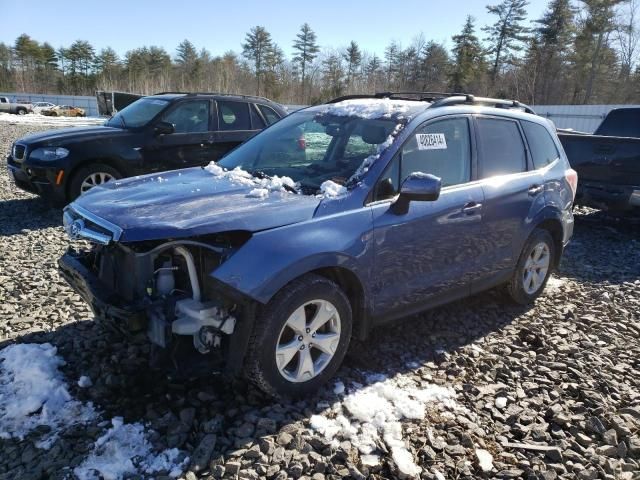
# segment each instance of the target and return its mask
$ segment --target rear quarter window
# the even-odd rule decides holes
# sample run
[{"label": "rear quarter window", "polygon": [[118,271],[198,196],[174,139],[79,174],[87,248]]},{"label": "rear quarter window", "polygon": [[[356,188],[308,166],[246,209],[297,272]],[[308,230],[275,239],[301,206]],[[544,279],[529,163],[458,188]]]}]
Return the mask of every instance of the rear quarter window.
[{"label": "rear quarter window", "polygon": [[479,178],[487,178],[498,175],[517,173],[526,171],[526,153],[522,137],[516,121],[496,118],[476,118],[479,161]]},{"label": "rear quarter window", "polygon": [[268,125],[270,125],[276,122],[280,119],[279,115],[272,109],[271,108],[264,105],[258,105],[258,106],[266,120]]},{"label": "rear quarter window", "polygon": [[543,168],[559,158],[560,154],[553,139],[547,129],[541,125],[532,122],[524,121],[520,121],[525,133],[535,169]]}]

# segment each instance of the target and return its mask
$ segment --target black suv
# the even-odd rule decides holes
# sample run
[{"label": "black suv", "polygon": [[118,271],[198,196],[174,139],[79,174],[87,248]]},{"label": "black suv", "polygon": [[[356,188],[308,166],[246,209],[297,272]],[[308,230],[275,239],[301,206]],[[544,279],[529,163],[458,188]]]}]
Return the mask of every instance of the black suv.
[{"label": "black suv", "polygon": [[9,174],[19,188],[47,197],[56,205],[62,205],[74,199],[94,186],[119,178],[207,164],[218,159],[262,129],[287,115],[283,107],[266,99],[258,97],[200,93],[183,93],[169,92],[142,98],[123,109],[101,126],[50,131],[27,136],[15,142],[7,159]]}]

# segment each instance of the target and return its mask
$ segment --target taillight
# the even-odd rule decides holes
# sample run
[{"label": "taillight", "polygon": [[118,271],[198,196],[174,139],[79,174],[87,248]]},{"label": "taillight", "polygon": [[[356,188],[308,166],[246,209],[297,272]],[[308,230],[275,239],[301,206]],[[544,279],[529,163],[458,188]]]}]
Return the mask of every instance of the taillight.
[{"label": "taillight", "polygon": [[578,176],[577,172],[573,169],[570,168],[565,171],[565,178],[569,184],[571,188],[573,194],[573,198],[575,201],[576,191],[577,193]]},{"label": "taillight", "polygon": [[303,135],[298,139],[297,144],[298,142],[298,146],[301,150],[305,150],[306,148],[306,141]]}]

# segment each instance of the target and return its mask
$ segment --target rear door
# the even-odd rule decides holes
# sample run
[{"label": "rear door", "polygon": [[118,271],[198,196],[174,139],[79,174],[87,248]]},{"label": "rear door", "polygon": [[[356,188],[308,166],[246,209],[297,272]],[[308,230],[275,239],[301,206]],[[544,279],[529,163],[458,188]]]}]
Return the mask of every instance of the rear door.
[{"label": "rear door", "polygon": [[264,128],[264,121],[257,112],[255,104],[241,101],[221,100],[217,100],[217,130],[214,141],[209,146],[209,157],[211,161],[216,161],[234,148],[250,138]]},{"label": "rear door", "polygon": [[156,170],[171,170],[207,164],[207,150],[208,142],[212,140],[214,133],[211,127],[211,101],[207,99],[195,99],[179,102],[169,109],[160,117],[159,121],[171,123],[174,127],[174,133],[154,136],[148,145],[144,147],[145,160],[148,165],[153,164]]},{"label": "rear door", "polygon": [[[415,132],[406,142],[380,179],[374,191],[372,209],[374,226],[375,264],[374,284],[375,302],[374,308],[377,315],[407,313],[433,301],[466,295],[478,265],[478,250],[482,242],[483,193],[480,184],[473,180],[473,138],[470,133],[470,119],[464,115],[429,122],[417,128]],[[412,201],[406,214],[395,214],[390,207],[390,203],[397,193],[402,182],[408,175],[415,172],[429,173],[441,177],[443,188],[437,201]],[[438,142],[422,141],[437,137]]]},{"label": "rear door", "polygon": [[516,263],[530,229],[528,223],[536,212],[544,207],[544,177],[540,170],[534,170],[519,122],[511,118],[479,115],[475,117],[476,133],[476,140],[478,147],[478,173],[484,194],[483,222],[484,232],[481,253],[485,265],[477,279],[478,282],[494,283],[509,275]]}]

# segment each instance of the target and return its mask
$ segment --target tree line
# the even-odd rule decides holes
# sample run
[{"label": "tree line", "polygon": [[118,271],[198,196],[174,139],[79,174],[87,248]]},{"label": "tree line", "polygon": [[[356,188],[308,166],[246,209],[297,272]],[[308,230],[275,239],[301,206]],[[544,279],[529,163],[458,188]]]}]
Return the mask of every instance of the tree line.
[{"label": "tree line", "polygon": [[382,91],[455,91],[517,99],[533,104],[640,103],[640,84],[638,7],[640,0],[551,0],[541,18],[530,20],[527,15],[528,0],[504,0],[486,7],[494,23],[481,26],[469,15],[449,46],[418,34],[407,47],[393,40],[381,55],[367,51],[355,39],[342,48],[320,46],[317,36],[309,24],[304,23],[290,45],[294,55],[288,57],[263,26],[250,28],[238,52],[231,51],[215,56],[205,49],[198,49],[187,38],[178,45],[173,55],[159,46],[144,46],[127,51],[122,58],[109,46],[98,51],[87,41],[79,39],[67,47],[54,48],[49,42],[40,43],[26,34],[20,35],[11,46],[0,42],[0,91],[92,95],[97,90],[116,90],[146,94],[162,91],[206,91],[262,95],[284,103],[316,103],[341,95]]}]

